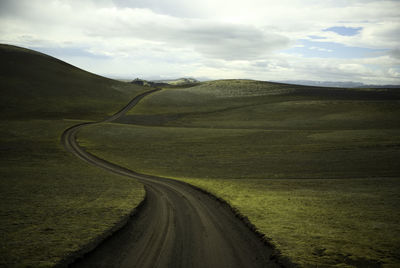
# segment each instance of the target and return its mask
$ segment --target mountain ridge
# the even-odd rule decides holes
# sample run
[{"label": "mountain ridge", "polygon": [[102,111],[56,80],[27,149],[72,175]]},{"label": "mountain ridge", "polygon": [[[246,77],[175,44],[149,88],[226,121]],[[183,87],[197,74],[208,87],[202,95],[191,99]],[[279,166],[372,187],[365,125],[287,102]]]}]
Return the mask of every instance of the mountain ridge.
[{"label": "mountain ridge", "polygon": [[280,80],[275,82],[290,84],[309,86],[326,87],[330,87],[351,88],[400,88],[400,85],[383,85],[369,84],[365,84],[361,82],[343,81],[325,81],[305,80]]}]

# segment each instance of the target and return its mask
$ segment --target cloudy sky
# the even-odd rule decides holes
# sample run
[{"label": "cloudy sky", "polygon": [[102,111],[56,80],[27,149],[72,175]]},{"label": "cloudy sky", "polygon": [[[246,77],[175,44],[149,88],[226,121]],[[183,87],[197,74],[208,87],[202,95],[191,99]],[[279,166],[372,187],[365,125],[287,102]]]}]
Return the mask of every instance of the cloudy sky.
[{"label": "cloudy sky", "polygon": [[368,84],[400,84],[400,0],[385,1],[377,0],[169,0],[17,0],[0,0],[0,42],[31,48],[54,56],[86,70],[109,77],[132,78],[139,77],[148,79],[163,78],[192,77],[200,79],[242,78],[265,80],[305,80],[362,82]]}]

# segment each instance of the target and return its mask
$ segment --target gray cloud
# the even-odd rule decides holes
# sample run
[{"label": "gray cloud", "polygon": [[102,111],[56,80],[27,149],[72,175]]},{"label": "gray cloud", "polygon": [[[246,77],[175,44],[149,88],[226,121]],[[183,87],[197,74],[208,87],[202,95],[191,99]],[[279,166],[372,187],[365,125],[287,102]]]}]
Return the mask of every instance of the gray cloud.
[{"label": "gray cloud", "polygon": [[125,18],[119,18],[113,24],[109,24],[99,29],[98,25],[93,25],[87,34],[95,36],[119,37],[124,36],[149,41],[153,41],[158,42],[162,45],[172,46],[184,49],[191,49],[209,58],[229,60],[250,60],[269,53],[274,50],[285,48],[289,43],[289,38],[273,32],[269,32],[257,27],[246,25],[214,21],[207,21],[195,19],[182,19],[154,14],[150,17],[146,17],[146,12],[142,12],[135,10]]},{"label": "gray cloud", "polygon": [[14,12],[19,10],[18,5],[18,1],[0,1],[0,15],[6,15]]},{"label": "gray cloud", "polygon": [[200,6],[198,3],[192,1],[178,0],[167,0],[169,1],[161,0],[111,0],[115,5],[120,8],[144,8],[149,9],[156,13],[161,14],[168,15],[176,17],[189,18],[199,18],[204,17],[204,9],[206,9],[207,3],[203,2]]},{"label": "gray cloud", "polygon": [[223,24],[199,24],[201,25],[189,26],[181,32],[181,39],[182,41],[191,45],[199,52],[208,57],[229,60],[243,60],[254,59],[276,49],[285,47],[289,43],[289,39],[281,35],[271,33],[267,33],[255,27],[241,25]]},{"label": "gray cloud", "polygon": [[400,60],[400,48],[396,48],[398,49],[393,49],[389,51],[389,55],[394,58],[398,60]]}]

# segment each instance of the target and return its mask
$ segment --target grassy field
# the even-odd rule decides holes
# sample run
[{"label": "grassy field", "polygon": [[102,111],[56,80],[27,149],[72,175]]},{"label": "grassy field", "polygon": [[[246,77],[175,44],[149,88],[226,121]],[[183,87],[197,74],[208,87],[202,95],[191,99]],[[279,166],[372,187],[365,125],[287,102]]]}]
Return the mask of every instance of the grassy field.
[{"label": "grassy field", "polygon": [[224,199],[237,208],[286,255],[302,266],[316,266],[359,267],[384,265],[391,268],[400,265],[399,247],[400,195],[400,149],[400,114],[399,93],[389,90],[356,90],[315,88],[246,81],[229,81],[206,82],[192,88],[168,89],[147,97],[120,122],[142,124],[142,126],[126,124],[103,124],[84,129],[77,138],[90,152],[140,172],[183,180],[198,186]]},{"label": "grassy field", "polygon": [[0,90],[1,95],[0,138],[0,267],[46,267],[53,266],[89,244],[96,241],[97,237],[106,233],[131,212],[143,200],[145,192],[143,186],[134,180],[115,175],[84,163],[71,154],[65,151],[60,142],[60,136],[65,129],[84,120],[98,120],[119,110],[128,100],[144,90],[143,88],[107,79],[85,72],[65,63],[45,55],[28,50],[11,46],[0,45]]},{"label": "grassy field", "polygon": [[2,148],[0,170],[1,181],[0,186],[1,199],[0,210],[0,266],[34,266],[52,266],[73,252],[79,250],[110,229],[123,217],[131,213],[132,209],[140,203],[144,196],[144,190],[141,184],[131,179],[111,174],[96,167],[89,166],[65,151],[60,143],[59,138],[60,133],[74,122],[69,121],[43,120],[22,121],[15,121],[1,122],[1,132]]},{"label": "grassy field", "polygon": [[[226,178],[243,179],[270,178],[353,178],[399,176],[400,169],[397,160],[400,156],[398,148],[400,141],[400,130],[388,130],[384,132],[368,130],[360,131],[275,131],[263,130],[160,127],[120,125],[95,125],[89,129],[84,129],[78,137],[86,137],[83,144],[91,149],[96,149],[96,154],[113,154],[118,155],[118,161],[125,162],[139,172],[162,174],[169,177]],[[110,140],[110,144],[104,144],[106,140]],[[91,148],[91,144],[98,147]],[[90,135],[94,136],[88,140]]]}]

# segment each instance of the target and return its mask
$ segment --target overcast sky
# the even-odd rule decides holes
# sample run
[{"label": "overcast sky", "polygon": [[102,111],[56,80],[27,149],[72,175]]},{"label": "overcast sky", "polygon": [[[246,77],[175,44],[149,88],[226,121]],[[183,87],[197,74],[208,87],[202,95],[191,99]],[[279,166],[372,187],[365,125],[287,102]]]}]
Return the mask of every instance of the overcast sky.
[{"label": "overcast sky", "polygon": [[400,0],[389,1],[371,0],[172,0],[57,0],[0,0],[0,42],[31,48],[54,56],[86,70],[106,76],[132,79],[138,77],[149,79],[162,78],[192,77],[200,79],[244,78],[263,80],[305,80],[362,82],[368,84],[400,84]]}]

